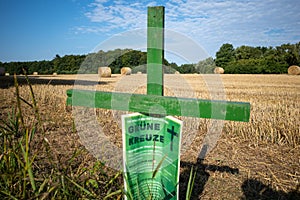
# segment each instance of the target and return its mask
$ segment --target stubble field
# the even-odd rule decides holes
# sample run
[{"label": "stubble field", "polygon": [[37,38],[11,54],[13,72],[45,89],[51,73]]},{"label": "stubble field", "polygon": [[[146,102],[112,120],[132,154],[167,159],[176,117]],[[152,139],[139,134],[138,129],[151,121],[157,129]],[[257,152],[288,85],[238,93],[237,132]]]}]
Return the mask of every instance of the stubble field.
[{"label": "stubble field", "polygon": [[[300,197],[300,76],[275,75],[194,75],[165,75],[165,95],[172,96],[250,102],[251,106],[250,122],[239,122],[225,121],[220,124],[221,128],[214,147],[203,160],[198,158],[203,143],[214,121],[210,119],[196,119],[177,117],[184,121],[183,147],[181,154],[180,199],[184,199],[191,167],[198,168],[192,195],[192,199],[292,199]],[[24,77],[18,77],[18,93],[14,84],[13,77],[0,77],[1,102],[0,109],[1,127],[5,126],[14,113],[22,111],[23,129],[35,127],[34,137],[28,142],[31,149],[29,155],[33,160],[32,168],[35,184],[42,192],[32,194],[39,198],[66,198],[71,196],[81,198],[102,198],[122,188],[123,181],[121,176],[116,170],[104,166],[103,162],[108,161],[112,155],[108,155],[99,162],[89,152],[78,132],[78,125],[74,118],[75,108],[66,105],[66,90],[74,87],[87,89],[136,93],[146,93],[146,76],[134,74],[129,76],[114,75],[110,78],[102,78],[99,82],[96,75],[81,75],[77,77],[72,75],[46,76],[29,76],[37,105],[33,104],[30,89]],[[116,147],[121,148],[121,136],[120,115],[126,112],[111,111],[100,109],[88,109],[85,114],[93,113],[103,132]],[[7,154],[4,147],[5,139],[1,138],[2,148],[0,154],[0,164]],[[22,189],[12,186],[12,190],[22,193]],[[110,199],[121,198],[122,194],[118,193]],[[24,188],[32,186],[32,180],[31,182]],[[71,188],[66,189],[67,181]],[[6,193],[2,192],[0,196],[5,197]],[[19,91],[20,104],[17,97]],[[2,128],[2,136],[6,134]]]}]

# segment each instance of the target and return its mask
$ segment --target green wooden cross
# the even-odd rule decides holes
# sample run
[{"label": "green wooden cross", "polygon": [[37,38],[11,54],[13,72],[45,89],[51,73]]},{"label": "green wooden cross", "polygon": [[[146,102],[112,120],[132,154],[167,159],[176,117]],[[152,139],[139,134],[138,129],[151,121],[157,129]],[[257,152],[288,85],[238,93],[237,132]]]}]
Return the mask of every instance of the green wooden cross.
[{"label": "green wooden cross", "polygon": [[[164,7],[160,6],[158,7],[148,7],[148,14],[147,45],[147,94],[135,94],[97,91],[73,89],[67,91],[67,105],[119,110],[137,112],[152,116],[164,116],[164,115],[219,119],[224,120],[245,121],[249,121],[250,111],[250,103],[210,100],[191,98],[181,98],[164,96],[163,72],[164,48]],[[129,137],[129,147],[126,147],[126,139],[123,138],[123,151],[125,148],[126,154],[123,158],[125,162],[124,168],[127,172],[124,179],[125,183],[125,188],[128,192],[137,187],[136,191],[132,191],[134,196],[144,194],[156,195],[160,198],[163,193],[165,199],[178,199],[178,183],[179,179],[178,175],[179,151],[180,140],[178,138],[182,134],[178,132],[181,126],[165,116],[169,126],[161,126],[166,128],[165,132],[158,131],[154,130],[155,135],[161,133],[160,137],[163,138],[160,142],[155,140],[153,146],[153,155],[151,155],[152,168],[151,172],[140,170],[144,168],[147,169],[149,158],[147,157],[149,150],[149,146],[144,146],[143,151],[139,149],[139,142],[146,142],[143,136],[144,132],[139,135],[131,135],[126,133],[127,128],[123,128],[123,136]],[[163,155],[162,162],[168,154],[167,162],[168,166],[160,166],[161,173],[154,170],[154,164],[156,160],[159,167],[158,160]],[[144,162],[134,161],[140,151],[144,154],[145,158]],[[165,144],[170,144],[170,148],[164,149],[163,143],[166,139],[165,134],[170,136],[170,142]],[[154,121],[159,118],[151,117],[146,120],[143,116],[145,124],[145,120]],[[128,118],[124,119],[125,123],[133,123]],[[153,131],[148,130],[147,134],[151,135]],[[171,172],[177,173],[170,177]],[[173,145],[175,138],[177,143]],[[156,146],[160,147],[157,151]],[[158,187],[159,184],[163,189]],[[134,156],[133,160],[130,156]],[[157,121],[158,125],[161,122]],[[176,179],[174,183],[174,176]],[[138,182],[133,182],[139,180]]]},{"label": "green wooden cross", "polygon": [[[209,100],[192,98],[183,98],[163,96],[163,70],[162,66],[164,57],[164,7],[160,6],[156,7],[148,7],[147,50],[147,94],[138,94],[118,93],[99,91],[73,89],[67,90],[67,105],[99,108],[138,112],[150,115],[163,115],[182,116],[202,118],[209,118],[225,120],[242,121],[246,122],[249,121],[250,111],[250,103],[213,100]],[[165,109],[153,109],[154,106],[159,106]],[[112,104],[112,99],[114,103]]]}]

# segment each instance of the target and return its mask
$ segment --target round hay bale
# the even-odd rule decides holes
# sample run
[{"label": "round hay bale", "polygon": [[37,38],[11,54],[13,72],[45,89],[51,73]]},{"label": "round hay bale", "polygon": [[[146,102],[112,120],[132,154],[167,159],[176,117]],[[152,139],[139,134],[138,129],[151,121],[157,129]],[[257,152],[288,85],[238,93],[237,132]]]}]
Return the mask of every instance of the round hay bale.
[{"label": "round hay bale", "polygon": [[214,74],[224,74],[224,69],[220,67],[216,67],[214,70]]},{"label": "round hay bale", "polygon": [[10,74],[9,73],[5,73],[5,76],[10,76]]},{"label": "round hay bale", "polygon": [[288,70],[288,74],[291,75],[300,75],[300,67],[295,65],[293,65],[289,67]]},{"label": "round hay bale", "polygon": [[109,67],[99,67],[98,69],[98,73],[99,77],[111,77],[111,68]]},{"label": "round hay bale", "polygon": [[4,67],[0,67],[0,76],[4,76],[5,74],[5,68]]},{"label": "round hay bale", "polygon": [[180,72],[179,71],[175,71],[174,75],[175,74],[180,74]]},{"label": "round hay bale", "polygon": [[38,72],[33,72],[33,75],[38,75]]},{"label": "round hay bale", "polygon": [[55,71],[53,74],[53,76],[57,76],[58,75]]},{"label": "round hay bale", "polygon": [[138,71],[137,74],[142,74],[142,72]]},{"label": "round hay bale", "polygon": [[131,75],[131,68],[127,67],[123,67],[122,69],[121,67],[121,75]]}]

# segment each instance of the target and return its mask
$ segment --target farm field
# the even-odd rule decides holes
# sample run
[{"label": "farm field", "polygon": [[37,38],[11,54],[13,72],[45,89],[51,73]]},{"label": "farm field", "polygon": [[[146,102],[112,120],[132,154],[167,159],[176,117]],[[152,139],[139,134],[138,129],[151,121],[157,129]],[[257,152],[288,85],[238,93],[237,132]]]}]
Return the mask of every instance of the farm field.
[{"label": "farm field", "polygon": [[[219,124],[221,132],[217,134],[216,143],[203,160],[198,158],[204,139],[216,120],[178,117],[184,121],[181,161],[180,186],[180,199],[184,199],[191,167],[198,169],[191,199],[296,199],[300,197],[300,77],[285,75],[205,75],[190,74],[186,75],[165,75],[165,95],[169,96],[251,102],[251,113],[249,123],[241,122],[225,121]],[[12,184],[8,190],[12,193],[1,192],[0,197],[24,195],[21,187],[32,188],[34,181],[37,188],[35,192],[25,194],[26,198],[33,197],[51,199],[74,197],[79,198],[95,198],[102,199],[109,194],[122,188],[123,183],[122,176],[115,170],[96,160],[86,147],[78,130],[80,125],[73,119],[76,109],[66,105],[66,90],[74,87],[86,89],[135,93],[146,93],[146,74],[134,74],[129,76],[112,75],[112,77],[98,79],[97,75],[28,76],[30,81],[37,104],[33,103],[32,94],[24,76],[18,76],[18,91],[15,90],[13,77],[0,77],[0,127],[6,127],[13,117],[13,113],[18,113],[21,109],[20,130],[35,130],[28,141],[30,150],[28,155],[30,159],[34,159],[32,166],[33,179],[28,175],[29,182],[24,183],[23,176],[19,182],[11,177],[13,173],[6,169],[8,179]],[[98,109],[86,109],[85,114],[94,116],[101,127],[103,132],[116,147],[121,148],[121,133],[120,116],[127,112],[113,111]],[[0,159],[1,167],[4,171],[8,146],[5,142],[19,141],[20,135],[16,135],[9,141],[5,135],[9,130],[1,128],[0,138],[1,146]],[[108,198],[115,199],[120,199],[122,195],[118,193]],[[4,188],[2,182],[0,190]],[[110,159],[109,154],[106,161]]]}]

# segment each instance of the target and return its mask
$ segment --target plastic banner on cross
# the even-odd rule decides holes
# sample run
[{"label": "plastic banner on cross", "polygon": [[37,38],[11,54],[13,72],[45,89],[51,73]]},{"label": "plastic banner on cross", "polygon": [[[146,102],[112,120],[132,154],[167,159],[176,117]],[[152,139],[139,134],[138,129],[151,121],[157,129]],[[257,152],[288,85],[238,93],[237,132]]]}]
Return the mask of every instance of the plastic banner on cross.
[{"label": "plastic banner on cross", "polygon": [[180,148],[182,128],[182,121],[170,116],[159,118],[144,115],[139,113],[122,115],[123,158],[123,165],[125,170],[124,174],[125,190],[126,191],[125,200],[129,195],[130,199],[178,199],[180,160]]}]

